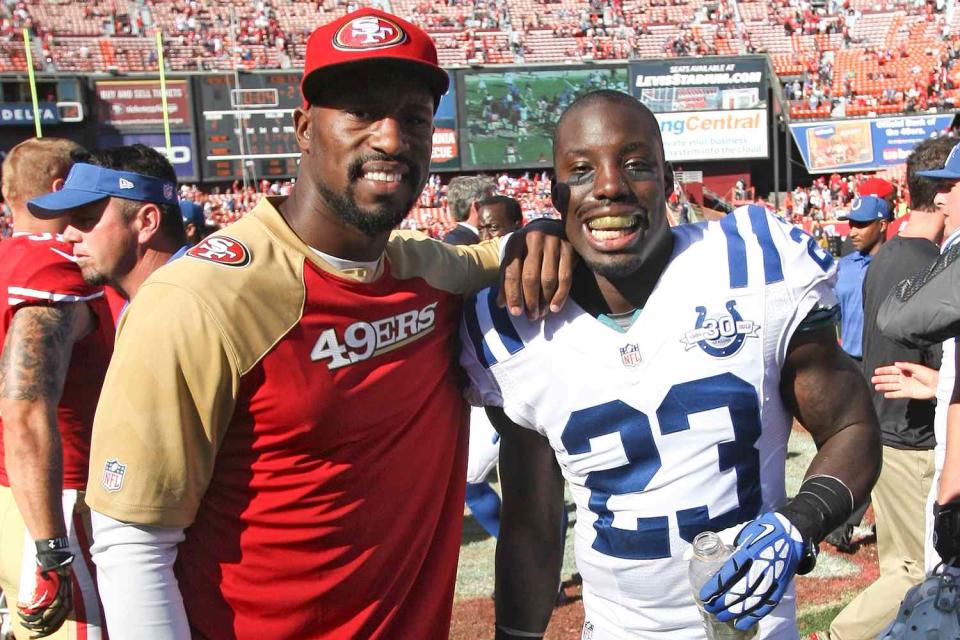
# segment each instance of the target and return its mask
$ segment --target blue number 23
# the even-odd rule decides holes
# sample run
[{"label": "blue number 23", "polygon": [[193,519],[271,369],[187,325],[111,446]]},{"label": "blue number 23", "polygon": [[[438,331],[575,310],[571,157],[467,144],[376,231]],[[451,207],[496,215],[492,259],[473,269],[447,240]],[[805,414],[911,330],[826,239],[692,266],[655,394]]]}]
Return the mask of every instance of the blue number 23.
[{"label": "blue number 23", "polygon": [[[618,400],[572,413],[560,438],[570,455],[591,453],[590,439],[613,433],[619,433],[629,464],[615,468],[593,471],[587,474],[586,485],[590,490],[589,507],[598,517],[594,525],[597,535],[592,547],[605,555],[628,559],[653,559],[671,557],[667,515],[637,518],[635,530],[612,527],[613,515],[607,504],[611,496],[643,491],[662,466],[648,415]],[[753,447],[761,433],[757,393],[752,385],[730,372],[675,385],[668,392],[656,412],[662,436],[690,430],[689,415],[725,407],[729,410],[735,439],[718,445],[719,471],[736,470],[738,506],[711,518],[705,505],[680,510],[676,513],[680,537],[690,543],[699,532],[709,530],[718,531],[756,517],[760,512],[759,452]]]}]

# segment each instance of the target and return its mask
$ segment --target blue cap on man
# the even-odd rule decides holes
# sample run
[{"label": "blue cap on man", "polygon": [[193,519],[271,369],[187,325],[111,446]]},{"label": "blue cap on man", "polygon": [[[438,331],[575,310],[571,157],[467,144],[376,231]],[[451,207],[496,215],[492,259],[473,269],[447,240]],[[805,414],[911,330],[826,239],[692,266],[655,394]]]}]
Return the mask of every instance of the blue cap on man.
[{"label": "blue cap on man", "polygon": [[925,170],[916,172],[919,176],[933,179],[956,180],[960,180],[960,142],[952,148],[944,163],[944,166],[940,169]]},{"label": "blue cap on man", "polygon": [[202,229],[206,224],[206,220],[204,215],[203,206],[190,200],[185,199],[181,199],[179,203],[182,218],[184,224],[193,223],[198,229]]},{"label": "blue cap on man", "polygon": [[62,216],[66,211],[80,207],[111,197],[115,197],[157,204],[177,204],[176,185],[168,180],[126,171],[115,170],[86,163],[77,163],[72,166],[60,190],[31,199],[27,204],[28,208],[33,215],[39,218],[52,218]]},{"label": "blue cap on man", "polygon": [[888,221],[892,219],[892,212],[889,204],[886,200],[875,196],[870,195],[858,197],[854,199],[848,212],[838,217],[843,220],[866,223],[881,220],[886,220]]}]

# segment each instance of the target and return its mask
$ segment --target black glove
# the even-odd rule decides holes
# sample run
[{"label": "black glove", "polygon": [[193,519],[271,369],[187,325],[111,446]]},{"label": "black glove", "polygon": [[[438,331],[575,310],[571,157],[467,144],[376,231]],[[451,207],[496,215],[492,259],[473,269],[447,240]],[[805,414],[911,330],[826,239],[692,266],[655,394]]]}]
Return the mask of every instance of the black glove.
[{"label": "black glove", "polygon": [[960,500],[955,500],[945,505],[933,504],[934,519],[933,544],[935,549],[945,564],[955,567],[960,567]]},{"label": "black glove", "polygon": [[37,553],[36,584],[33,592],[26,601],[21,598],[17,605],[18,611],[23,627],[34,633],[30,638],[43,638],[56,632],[63,624],[72,610],[72,564],[74,557],[69,548],[69,542],[67,537],[36,541]]}]

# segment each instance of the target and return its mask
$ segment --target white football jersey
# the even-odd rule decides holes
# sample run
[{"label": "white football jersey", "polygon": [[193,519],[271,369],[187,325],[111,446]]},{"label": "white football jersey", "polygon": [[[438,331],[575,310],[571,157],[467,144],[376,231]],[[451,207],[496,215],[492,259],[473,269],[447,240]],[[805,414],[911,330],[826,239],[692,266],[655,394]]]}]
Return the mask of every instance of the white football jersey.
[{"label": "white football jersey", "polygon": [[479,483],[484,482],[493,470],[499,460],[499,435],[489,420],[484,409],[476,406],[471,408],[467,472],[467,483]]},{"label": "white football jersey", "polygon": [[[785,502],[785,457],[792,419],[780,400],[780,371],[793,333],[813,309],[834,307],[834,262],[806,233],[750,205],[716,222],[676,227],[674,254],[643,310],[626,333],[590,315],[570,299],[562,311],[535,322],[512,317],[495,303],[495,292],[484,290],[464,309],[462,363],[469,376],[468,399],[475,405],[501,406],[513,421],[544,436],[553,448],[576,503],[575,552],[582,578],[586,615],[593,638],[705,638],[682,557],[698,532],[727,530]],[[796,638],[794,593],[792,586],[779,607],[761,622],[762,638]]]}]

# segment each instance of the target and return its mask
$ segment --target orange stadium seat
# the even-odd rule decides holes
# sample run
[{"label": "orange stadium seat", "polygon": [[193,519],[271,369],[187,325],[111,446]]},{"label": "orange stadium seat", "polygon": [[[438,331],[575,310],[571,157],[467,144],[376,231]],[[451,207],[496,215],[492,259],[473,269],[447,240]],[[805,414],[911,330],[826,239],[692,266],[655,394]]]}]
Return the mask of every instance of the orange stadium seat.
[{"label": "orange stadium seat", "polygon": [[[428,0],[390,0],[391,9],[424,27],[436,39],[440,63],[451,67],[478,64],[557,63],[584,60],[669,57],[707,52],[734,56],[751,50],[770,54],[776,74],[789,79],[814,71],[832,56],[832,79],[826,90],[834,97],[842,95],[849,85],[855,93],[846,113],[890,113],[903,108],[902,94],[929,78],[941,63],[946,49],[941,33],[960,33],[960,12],[954,12],[951,20],[911,0],[848,0],[846,6],[859,12],[845,37],[843,15],[803,16],[797,2],[723,1],[710,5],[712,11],[728,11],[720,21],[707,16],[704,3],[694,0],[620,0],[593,6],[578,0],[513,0],[503,3],[474,0],[435,3]],[[18,28],[25,25],[33,29],[35,68],[80,73],[99,71],[148,72],[158,68],[152,41],[157,28],[163,33],[166,61],[171,70],[208,70],[294,68],[302,64],[307,36],[315,26],[356,7],[384,0],[280,0],[256,4],[246,0],[145,0],[134,2],[111,0],[21,0],[22,11],[0,35],[0,71],[23,71],[27,63]],[[789,109],[798,118],[822,117],[823,108],[811,110],[797,103]],[[899,93],[897,100],[866,106],[889,89]]]}]

